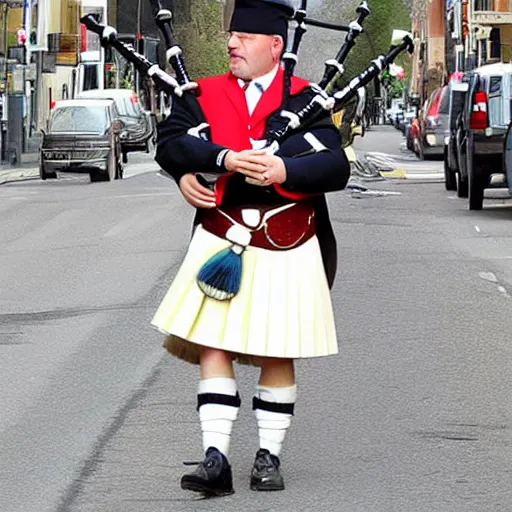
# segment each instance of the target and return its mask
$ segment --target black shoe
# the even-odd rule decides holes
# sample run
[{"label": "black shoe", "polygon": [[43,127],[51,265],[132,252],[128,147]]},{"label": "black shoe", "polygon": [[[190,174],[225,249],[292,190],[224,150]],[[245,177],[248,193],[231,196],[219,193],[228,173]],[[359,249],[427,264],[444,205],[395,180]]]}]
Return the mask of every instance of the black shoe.
[{"label": "black shoe", "polygon": [[251,490],[264,491],[271,491],[284,490],[284,482],[279,470],[280,465],[280,461],[278,457],[271,454],[267,449],[259,449],[256,456],[251,474],[250,484]]},{"label": "black shoe", "polygon": [[219,496],[228,495],[234,493],[232,482],[232,475],[231,468],[226,458],[220,451],[213,447],[209,447],[206,452],[204,461],[200,462],[198,466],[194,472],[184,475],[181,480],[181,488],[187,490],[203,493],[210,496]]}]

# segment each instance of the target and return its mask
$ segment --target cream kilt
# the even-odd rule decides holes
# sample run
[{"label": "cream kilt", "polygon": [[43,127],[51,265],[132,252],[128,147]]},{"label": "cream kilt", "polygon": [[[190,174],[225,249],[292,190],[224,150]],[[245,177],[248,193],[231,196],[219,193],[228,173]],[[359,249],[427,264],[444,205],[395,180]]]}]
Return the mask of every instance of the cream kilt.
[{"label": "cream kilt", "polygon": [[185,258],[174,280],[150,323],[167,336],[163,346],[173,355],[193,363],[198,364],[201,346],[210,347],[230,352],[238,362],[258,364],[251,356],[259,356],[294,359],[332,355],[338,352],[335,326],[330,293],[316,236],[299,246],[290,250],[278,251],[248,246],[242,254],[242,276],[240,290],[234,298],[222,302],[206,296],[200,289],[196,281],[197,274],[204,263],[213,255],[231,245],[229,241],[209,233],[199,225],[195,231]]}]

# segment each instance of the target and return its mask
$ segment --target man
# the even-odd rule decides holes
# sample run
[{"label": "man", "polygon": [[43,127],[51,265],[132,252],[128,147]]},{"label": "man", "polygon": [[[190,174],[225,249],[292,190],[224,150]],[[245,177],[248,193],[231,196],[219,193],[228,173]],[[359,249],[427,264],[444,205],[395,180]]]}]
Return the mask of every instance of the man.
[{"label": "man", "polygon": [[[336,270],[336,248],[323,193],[344,188],[349,177],[349,165],[342,150],[339,135],[328,116],[304,133],[298,132],[285,142],[275,156],[251,147],[263,138],[269,115],[280,107],[283,94],[283,71],[279,64],[286,40],[288,19],[295,12],[286,0],[238,0],[235,5],[228,44],[230,73],[200,81],[200,102],[211,129],[212,141],[208,142],[188,134],[181,125],[187,114],[176,103],[170,117],[160,125],[156,160],[176,181],[185,200],[197,209],[194,234],[186,258],[151,323],[168,335],[164,345],[172,354],[200,366],[198,405],[205,457],[196,470],[182,477],[181,488],[213,495],[233,493],[231,468],[227,459],[232,426],[238,415],[240,401],[233,369],[233,360],[260,366],[261,373],[253,401],[260,441],[250,479],[251,489],[264,491],[285,489],[278,456],[293,415],[296,398],[294,359],[336,354],[337,346],[329,289]],[[301,98],[297,94],[309,84],[304,80],[293,78],[291,85],[291,106]],[[213,190],[203,185],[196,172],[221,174]],[[312,154],[311,139],[320,151]]]}]

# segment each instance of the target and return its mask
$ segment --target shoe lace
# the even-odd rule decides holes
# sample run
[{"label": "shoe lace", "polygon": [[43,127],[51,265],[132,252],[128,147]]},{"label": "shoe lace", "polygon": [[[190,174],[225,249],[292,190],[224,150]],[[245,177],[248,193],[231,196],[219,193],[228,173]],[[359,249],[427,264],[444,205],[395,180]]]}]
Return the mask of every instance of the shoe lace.
[{"label": "shoe lace", "polygon": [[258,470],[268,469],[274,471],[278,469],[280,464],[278,457],[272,455],[268,453],[260,454],[257,458],[255,464]]}]

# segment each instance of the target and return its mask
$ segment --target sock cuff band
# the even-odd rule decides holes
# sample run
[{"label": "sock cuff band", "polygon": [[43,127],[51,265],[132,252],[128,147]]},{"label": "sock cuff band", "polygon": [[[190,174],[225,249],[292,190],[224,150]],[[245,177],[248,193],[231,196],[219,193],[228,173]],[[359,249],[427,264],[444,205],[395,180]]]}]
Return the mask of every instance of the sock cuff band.
[{"label": "sock cuff band", "polygon": [[293,415],[295,403],[281,403],[264,401],[257,397],[253,397],[253,402],[252,406],[253,410],[262,410],[277,413]]},{"label": "sock cuff band", "polygon": [[237,391],[237,383],[235,379],[226,377],[214,377],[212,378],[201,379],[198,384],[197,392],[198,394],[205,393],[217,393],[229,395],[236,395]]},{"label": "sock cuff band", "polygon": [[197,411],[202,405],[211,404],[216,404],[229,406],[239,408],[241,404],[240,396],[237,391],[236,396],[214,393],[201,393],[197,395]]}]

